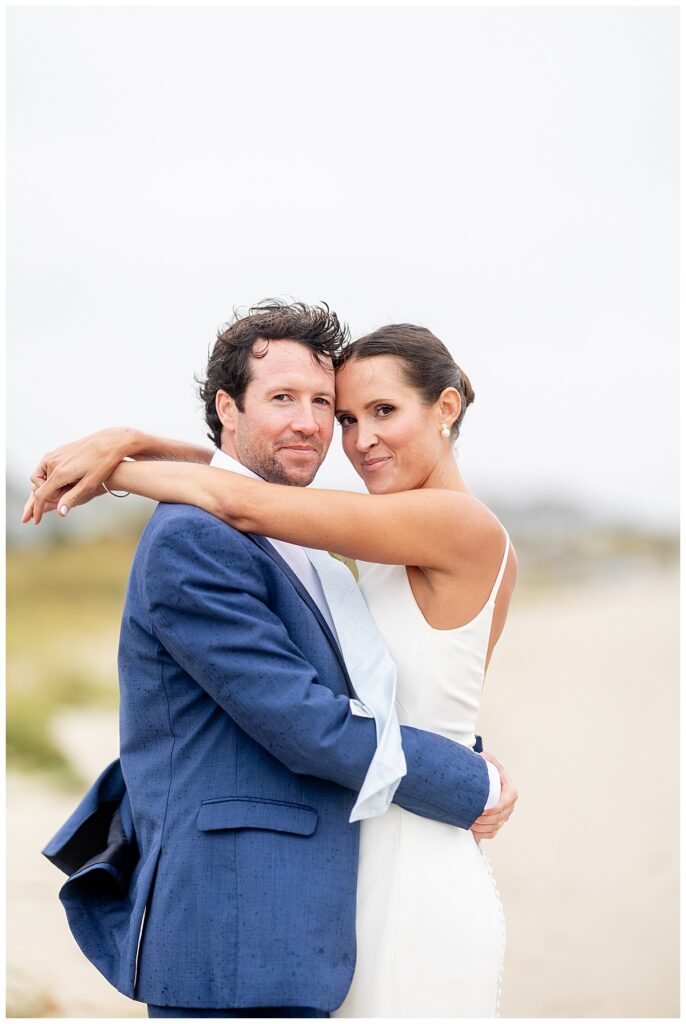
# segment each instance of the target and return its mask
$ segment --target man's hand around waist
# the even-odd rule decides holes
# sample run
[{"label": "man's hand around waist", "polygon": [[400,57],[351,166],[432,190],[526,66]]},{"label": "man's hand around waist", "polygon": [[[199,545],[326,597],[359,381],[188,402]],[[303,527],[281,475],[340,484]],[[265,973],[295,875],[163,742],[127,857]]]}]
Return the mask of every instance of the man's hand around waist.
[{"label": "man's hand around waist", "polygon": [[518,797],[517,789],[507,775],[503,766],[498,760],[486,751],[480,754],[486,760],[494,764],[500,774],[501,786],[500,798],[495,806],[483,812],[481,816],[471,825],[471,830],[477,840],[493,838],[497,835],[501,827],[509,818],[513,810]]}]

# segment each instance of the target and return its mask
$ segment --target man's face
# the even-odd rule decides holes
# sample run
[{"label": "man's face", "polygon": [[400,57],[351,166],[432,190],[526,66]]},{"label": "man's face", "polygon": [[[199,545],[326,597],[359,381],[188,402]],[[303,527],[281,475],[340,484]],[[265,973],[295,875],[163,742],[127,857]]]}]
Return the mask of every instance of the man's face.
[{"label": "man's face", "polygon": [[[242,413],[221,391],[218,396],[217,407],[223,425],[222,449],[268,482],[304,486],[312,481],[327,452],[333,435],[335,394],[334,371],[330,360],[320,363],[309,348],[298,341],[284,340],[269,341],[265,356],[251,361],[252,378],[244,395]],[[258,341],[257,352],[263,351]]]}]

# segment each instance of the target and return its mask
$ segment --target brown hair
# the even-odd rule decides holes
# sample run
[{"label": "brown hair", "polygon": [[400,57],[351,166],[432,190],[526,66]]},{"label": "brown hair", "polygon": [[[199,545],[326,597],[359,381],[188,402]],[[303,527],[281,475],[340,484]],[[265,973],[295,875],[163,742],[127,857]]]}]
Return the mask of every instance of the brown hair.
[{"label": "brown hair", "polygon": [[[199,383],[199,395],[205,406],[205,419],[210,431],[207,435],[217,447],[221,446],[222,425],[216,410],[215,402],[218,389],[224,390],[231,396],[242,412],[245,392],[252,378],[251,359],[265,356],[270,340],[291,340],[299,342],[310,349],[315,360],[321,361],[326,358],[335,361],[342,348],[349,340],[349,329],[325,303],[310,306],[300,302],[287,303],[273,299],[268,299],[251,306],[246,312],[235,308],[233,320],[220,331],[210,353],[205,376]],[[255,348],[258,341],[266,342],[261,349]]]},{"label": "brown hair", "polygon": [[474,400],[475,395],[468,377],[456,363],[445,345],[427,329],[409,324],[392,324],[383,327],[355,341],[343,350],[337,361],[337,367],[349,361],[384,355],[394,356],[401,361],[406,383],[418,392],[423,403],[429,405],[435,403],[446,388],[453,386],[461,396],[461,412],[451,429],[451,438],[456,441],[466,409]]}]

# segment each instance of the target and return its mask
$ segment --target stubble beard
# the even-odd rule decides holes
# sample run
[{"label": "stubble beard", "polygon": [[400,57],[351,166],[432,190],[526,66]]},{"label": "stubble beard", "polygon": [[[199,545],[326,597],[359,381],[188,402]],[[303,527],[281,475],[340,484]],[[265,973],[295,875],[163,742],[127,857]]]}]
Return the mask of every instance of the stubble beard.
[{"label": "stubble beard", "polygon": [[264,480],[271,483],[293,486],[308,486],[314,479],[324,457],[325,452],[319,461],[307,478],[303,478],[300,474],[289,475],[288,471],[278,458],[278,453],[273,451],[255,450],[248,447],[243,451],[238,451],[241,463]]}]

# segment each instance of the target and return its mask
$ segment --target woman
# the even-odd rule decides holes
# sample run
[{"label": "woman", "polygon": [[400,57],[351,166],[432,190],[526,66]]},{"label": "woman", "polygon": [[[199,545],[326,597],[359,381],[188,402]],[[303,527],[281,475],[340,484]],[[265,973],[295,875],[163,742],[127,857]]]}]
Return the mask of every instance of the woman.
[{"label": "woman", "polygon": [[[341,425],[344,450],[369,491],[368,495],[281,486],[202,466],[165,462],[121,463],[105,482],[107,488],[126,490],[160,500],[197,505],[239,529],[360,559],[361,590],[397,665],[399,720],[472,746],[483,678],[494,646],[502,631],[516,577],[516,560],[507,535],[493,514],[468,491],[452,452],[466,408],[474,397],[469,381],[441,342],[428,331],[408,325],[391,325],[355,342],[345,350],[336,375],[336,415]],[[493,834],[484,824],[466,832],[391,806],[385,815],[362,823],[357,913],[358,957],[353,986],[336,1016],[492,1016],[496,1014],[504,945],[504,922],[492,875],[474,836]],[[160,442],[150,455],[198,458],[196,449]],[[57,505],[69,507],[70,497],[57,496]],[[38,521],[43,488],[36,491]],[[115,458],[127,451],[125,439]],[[24,519],[34,511],[30,499]]]}]

